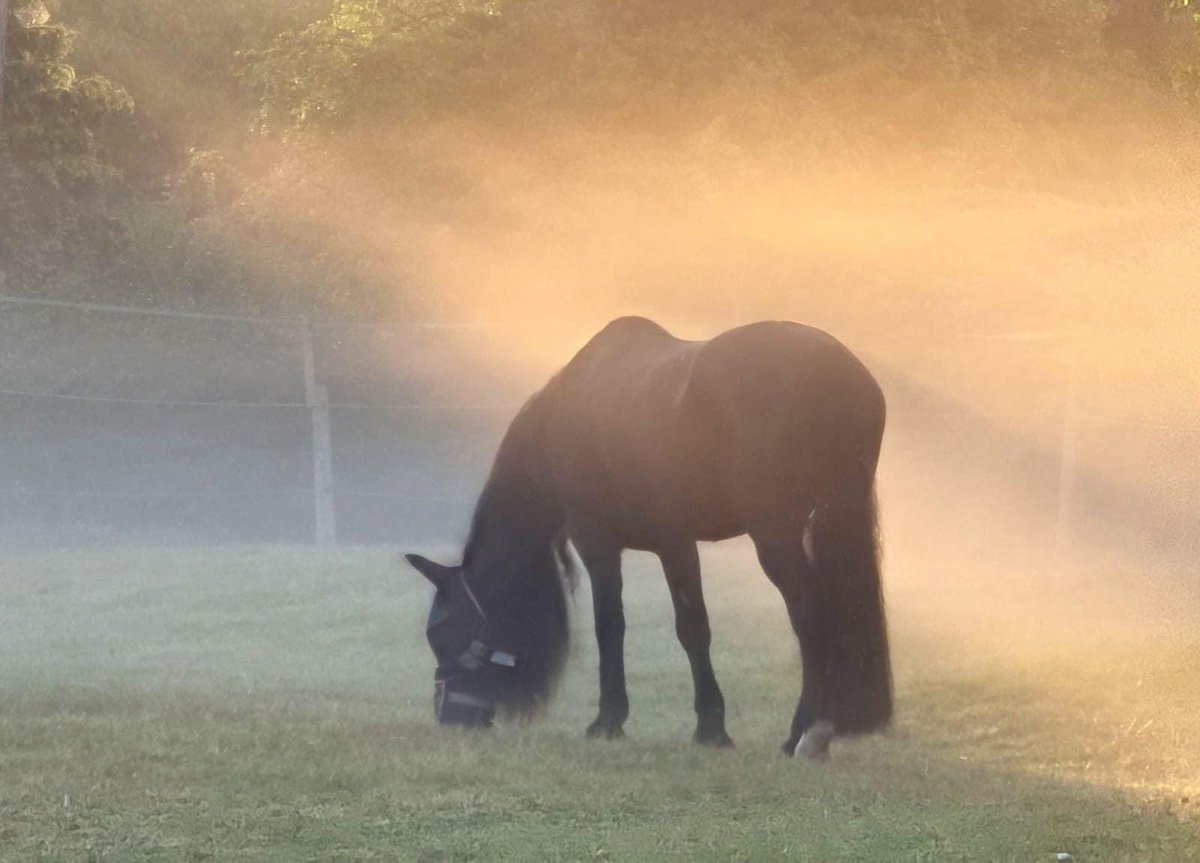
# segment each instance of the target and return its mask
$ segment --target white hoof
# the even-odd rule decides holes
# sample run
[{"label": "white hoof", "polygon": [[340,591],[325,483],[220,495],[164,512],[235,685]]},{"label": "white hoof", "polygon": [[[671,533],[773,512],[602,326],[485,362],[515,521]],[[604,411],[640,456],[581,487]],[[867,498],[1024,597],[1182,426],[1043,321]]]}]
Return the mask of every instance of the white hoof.
[{"label": "white hoof", "polygon": [[795,748],[793,755],[798,758],[802,757],[809,760],[818,761],[829,760],[829,747],[834,735],[834,726],[829,721],[819,720],[812,725],[802,736]]}]

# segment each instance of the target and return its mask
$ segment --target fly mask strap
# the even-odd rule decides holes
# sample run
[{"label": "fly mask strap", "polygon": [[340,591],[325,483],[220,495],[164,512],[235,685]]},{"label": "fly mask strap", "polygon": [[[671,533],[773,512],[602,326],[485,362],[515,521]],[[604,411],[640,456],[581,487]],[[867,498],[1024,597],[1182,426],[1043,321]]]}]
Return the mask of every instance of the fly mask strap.
[{"label": "fly mask strap", "polygon": [[[496,649],[487,644],[480,638],[474,638],[459,660],[460,665],[469,671],[476,671],[487,665],[497,666],[501,669],[514,670],[518,667],[518,658],[516,654]],[[479,615],[482,624],[486,625],[488,617],[482,605],[466,579],[465,573],[459,573],[464,591]]]},{"label": "fly mask strap", "polygon": [[460,570],[459,575],[465,592],[483,621],[487,622],[487,616],[481,604],[466,579],[465,572]]}]

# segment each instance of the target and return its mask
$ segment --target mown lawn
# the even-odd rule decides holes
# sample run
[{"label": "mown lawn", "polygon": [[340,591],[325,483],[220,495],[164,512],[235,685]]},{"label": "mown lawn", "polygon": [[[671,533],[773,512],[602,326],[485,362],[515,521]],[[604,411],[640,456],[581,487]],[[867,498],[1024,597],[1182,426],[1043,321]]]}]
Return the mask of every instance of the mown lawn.
[{"label": "mown lawn", "polygon": [[670,625],[665,587],[646,557],[630,557],[627,594],[632,715],[624,742],[587,741],[582,734],[594,706],[594,654],[586,587],[575,598],[576,647],[559,698],[544,722],[483,733],[440,732],[431,721],[431,664],[420,629],[427,596],[423,583],[383,550],[122,551],[8,555],[0,569],[0,857],[137,860],[386,858],[424,860],[649,859],[1055,859],[1200,859],[1200,692],[1200,637],[1094,614],[1076,600],[1069,627],[1057,611],[1021,592],[982,597],[935,578],[916,584],[895,573],[890,584],[900,714],[895,729],[885,736],[838,744],[829,764],[796,763],[776,754],[797,691],[794,649],[781,606],[739,545],[707,555],[717,671],[727,695],[735,752],[712,752],[691,746],[690,678]]}]

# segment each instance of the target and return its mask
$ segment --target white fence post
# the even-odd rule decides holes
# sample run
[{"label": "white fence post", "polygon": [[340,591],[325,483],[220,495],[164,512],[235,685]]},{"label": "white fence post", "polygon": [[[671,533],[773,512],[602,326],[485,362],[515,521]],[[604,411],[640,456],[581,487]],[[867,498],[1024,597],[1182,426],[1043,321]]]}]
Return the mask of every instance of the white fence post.
[{"label": "white fence post", "polygon": [[1068,342],[1068,378],[1065,392],[1060,440],[1060,458],[1057,497],[1057,513],[1055,527],[1054,565],[1057,574],[1061,577],[1066,573],[1071,562],[1072,540],[1072,515],[1077,459],[1078,427],[1079,423],[1078,408],[1079,372],[1081,347],[1079,334],[1072,334]]},{"label": "white fence post", "polygon": [[315,527],[315,541],[318,546],[329,547],[336,544],[336,527],[333,488],[333,468],[330,414],[327,388],[316,383],[312,328],[306,319],[302,325],[302,340],[304,359],[306,402],[311,411],[312,423],[313,485]]},{"label": "white fence post", "polygon": [[3,120],[4,110],[4,71],[7,54],[7,33],[10,1],[6,0],[0,0],[0,147],[4,136],[4,124]]}]

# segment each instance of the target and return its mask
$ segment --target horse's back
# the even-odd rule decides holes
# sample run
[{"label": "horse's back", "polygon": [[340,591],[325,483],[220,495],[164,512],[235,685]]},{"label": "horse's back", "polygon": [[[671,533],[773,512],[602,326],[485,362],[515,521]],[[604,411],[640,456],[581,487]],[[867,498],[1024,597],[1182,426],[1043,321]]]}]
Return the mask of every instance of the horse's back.
[{"label": "horse's back", "polygon": [[797,496],[797,490],[829,485],[821,473],[840,452],[874,469],[882,427],[882,398],[872,376],[842,343],[818,329],[788,322],[762,322],[735,328],[706,341],[682,341],[645,318],[620,318],[607,325],[582,348],[547,389],[552,417],[547,440],[563,498],[605,520],[614,532],[627,536],[629,544],[651,543],[656,531],[684,530],[712,540],[745,532],[752,510],[768,509]]},{"label": "horse's back", "polygon": [[655,322],[642,317],[623,317],[610,322],[577,353],[552,383],[557,417],[578,434],[604,436],[610,441],[642,437],[675,445],[674,435],[723,437],[729,434],[791,436],[796,440],[825,431],[831,434],[846,434],[848,424],[862,427],[866,435],[883,433],[884,397],[870,372],[846,346],[821,329],[786,321],[764,321],[733,328],[707,341],[679,340]]},{"label": "horse's back", "polygon": [[648,375],[657,363],[668,359],[690,343],[677,338],[659,324],[647,318],[636,316],[627,316],[613,320],[591,338],[576,354],[561,373],[568,377],[579,377],[590,373],[611,374],[612,366],[626,366],[639,367]]},{"label": "horse's back", "polygon": [[581,348],[559,375],[555,383],[559,407],[570,413],[591,415],[590,421],[627,421],[633,414],[643,421],[654,419],[644,413],[658,414],[665,399],[677,398],[686,387],[690,374],[691,363],[703,343],[678,339],[658,324],[646,318],[632,316],[614,319]]},{"label": "horse's back", "polygon": [[794,412],[807,417],[841,420],[832,414],[852,405],[859,411],[882,424],[884,407],[881,389],[866,367],[845,345],[823,330],[789,321],[763,321],[728,330],[704,344],[697,356],[689,383],[689,400],[717,399],[757,415],[764,411],[776,415]]},{"label": "horse's back", "polygon": [[830,371],[840,378],[856,374],[864,382],[874,382],[865,368],[844,345],[826,332],[810,326],[788,321],[763,321],[732,328],[707,341],[680,340],[658,324],[644,317],[628,316],[611,321],[581,348],[560,375],[571,383],[602,389],[605,383],[616,383],[618,393],[636,396],[639,384],[668,380],[687,389],[710,387],[746,392],[746,387],[765,395],[777,394],[779,386],[792,389],[819,385]]}]

